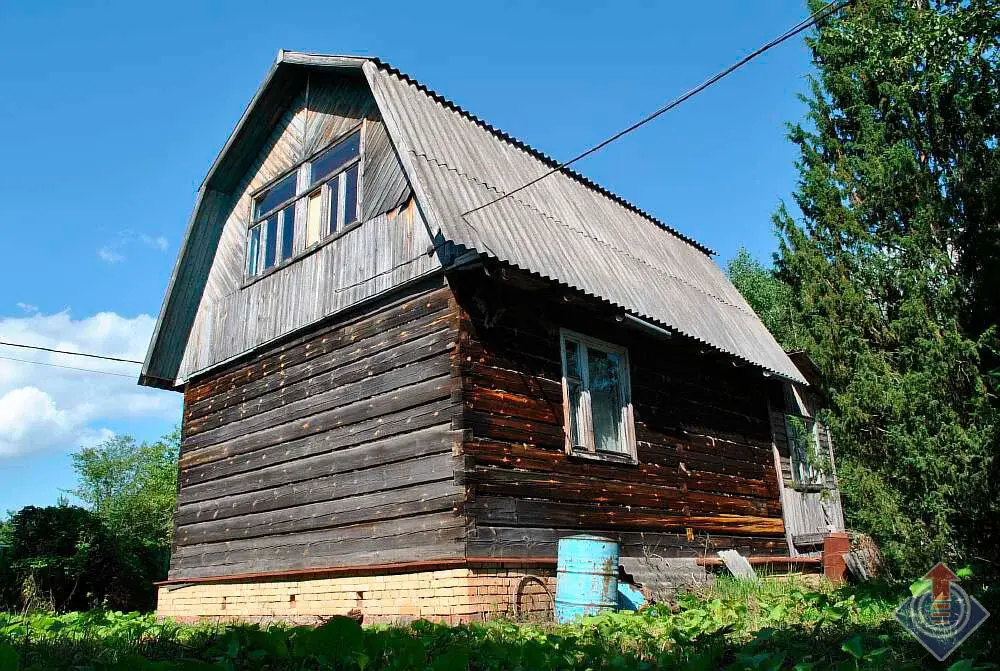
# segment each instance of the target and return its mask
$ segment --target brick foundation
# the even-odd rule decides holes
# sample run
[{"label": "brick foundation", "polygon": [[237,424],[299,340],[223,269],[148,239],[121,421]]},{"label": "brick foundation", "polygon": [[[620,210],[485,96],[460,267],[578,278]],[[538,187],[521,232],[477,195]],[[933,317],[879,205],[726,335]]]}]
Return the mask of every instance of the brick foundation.
[{"label": "brick foundation", "polygon": [[185,622],[208,620],[237,620],[259,622],[280,620],[301,624],[316,624],[333,615],[361,615],[365,624],[399,622],[421,619],[454,623],[486,620],[492,617],[517,615],[527,619],[551,619],[553,605],[550,595],[555,594],[555,572],[552,568],[507,564],[392,573],[359,570],[349,575],[295,579],[250,579],[231,581],[165,584],[159,587],[157,615]]}]

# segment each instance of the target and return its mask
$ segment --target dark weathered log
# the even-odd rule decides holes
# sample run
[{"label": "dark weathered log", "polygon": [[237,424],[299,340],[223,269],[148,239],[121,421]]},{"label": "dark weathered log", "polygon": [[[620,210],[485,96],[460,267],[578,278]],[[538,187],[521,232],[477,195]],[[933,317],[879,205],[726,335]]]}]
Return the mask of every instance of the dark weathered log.
[{"label": "dark weathered log", "polygon": [[466,505],[466,510],[480,523],[490,525],[548,527],[605,528],[628,530],[682,530],[690,527],[697,530],[728,534],[754,534],[782,536],[785,531],[781,518],[746,515],[690,515],[681,510],[674,511],[633,507],[614,507],[533,499],[492,496],[478,496]]},{"label": "dark weathered log", "polygon": [[421,382],[450,373],[450,362],[445,356],[429,358],[420,364],[391,370],[381,375],[363,379],[357,382],[341,386],[332,386],[312,397],[295,400],[285,406],[267,410],[184,439],[182,446],[187,450],[220,443],[238,436],[246,435],[262,429],[300,420],[306,420],[323,412],[396,390],[405,391]]},{"label": "dark weathered log", "polygon": [[230,398],[220,400],[217,406],[196,416],[188,412],[186,427],[189,436],[241,419],[246,416],[260,413],[318,393],[324,389],[359,381],[366,377],[411,364],[452,348],[455,332],[444,323],[448,319],[448,315],[432,315],[424,324],[406,324],[390,333],[367,339],[355,345],[342,348],[290,369],[282,370],[232,392]]},{"label": "dark weathered log", "polygon": [[452,429],[458,379],[454,375],[458,317],[451,292],[439,288],[374,306],[340,324],[328,324],[228,367],[225,371],[189,385],[180,464],[177,524],[170,576],[180,578],[254,572],[324,568],[352,563],[383,563],[462,556],[466,521],[455,512],[466,496],[454,473],[461,435]]},{"label": "dark weathered log", "polygon": [[308,561],[322,558],[330,566],[336,566],[338,561],[346,557],[392,549],[407,549],[411,560],[436,558],[422,548],[422,544],[437,545],[446,540],[460,541],[465,536],[464,521],[452,512],[440,512],[403,518],[352,525],[331,529],[177,547],[172,557],[171,568],[179,571],[190,568],[217,567],[216,575],[232,572],[246,572],[249,566],[256,565],[260,571],[275,570],[276,566],[296,564],[299,568],[325,565]]},{"label": "dark weathered log", "polygon": [[[299,482],[306,482],[340,473],[350,473],[344,477],[358,478],[357,474],[374,467],[408,461],[429,455],[443,453],[452,454],[457,440],[448,425],[401,434],[304,458],[297,458],[272,466],[260,467],[262,462],[250,456],[251,461],[244,469],[236,470],[222,478],[182,487],[177,500],[182,507],[188,503],[234,496]],[[256,462],[257,469],[250,469],[252,462]],[[233,501],[226,499],[227,507]]]},{"label": "dark weathered log", "polygon": [[175,538],[178,545],[187,545],[337,527],[361,522],[385,520],[438,511],[453,510],[461,501],[464,495],[455,486],[452,471],[442,471],[443,479],[418,485],[361,495],[353,494],[340,498],[259,513],[179,526]]},{"label": "dark weathered log", "polygon": [[[632,532],[603,528],[594,528],[591,532],[619,541],[621,555],[628,557],[691,557],[714,553],[719,550],[734,549],[746,555],[774,554],[779,555],[787,553],[787,546],[783,539],[741,535],[698,534],[694,542],[687,540],[686,533],[650,532]],[[466,552],[469,557],[513,558],[524,557],[556,557],[558,538],[581,533],[578,528],[544,528],[510,527],[479,525],[469,535],[466,542]]]},{"label": "dark weathered log", "polygon": [[338,321],[301,334],[269,349],[243,362],[239,362],[191,383],[186,390],[185,404],[193,406],[203,399],[216,395],[262,378],[287,365],[299,362],[407,322],[421,316],[447,308],[452,302],[451,291],[440,287],[440,279],[429,280],[430,291],[424,286],[413,287],[410,295],[366,307],[362,312],[353,316],[347,321]]}]

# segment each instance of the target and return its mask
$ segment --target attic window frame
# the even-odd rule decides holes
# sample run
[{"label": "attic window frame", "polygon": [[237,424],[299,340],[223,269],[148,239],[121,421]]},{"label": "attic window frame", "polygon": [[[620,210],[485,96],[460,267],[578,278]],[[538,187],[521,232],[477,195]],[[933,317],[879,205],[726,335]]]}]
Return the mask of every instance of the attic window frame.
[{"label": "attic window frame", "polygon": [[[588,459],[614,462],[633,465],[638,463],[630,374],[629,348],[560,327],[559,336],[564,423],[565,450],[568,455]],[[619,374],[621,411],[620,418],[621,437],[624,447],[623,451],[601,450],[597,448],[593,433],[593,419],[587,361],[590,348],[620,356]],[[574,445],[572,438],[572,406],[570,400],[566,345],[567,341],[575,342],[580,348],[584,378],[580,382],[582,386],[580,415],[582,420],[583,445]]]},{"label": "attic window frame", "polygon": [[[297,261],[360,226],[364,220],[363,193],[367,122],[363,119],[336,136],[316,151],[250,193],[248,220],[244,245],[244,288],[280,269]],[[281,215],[288,207],[293,207],[294,225],[291,254],[283,256],[280,246],[276,251],[276,264],[261,270],[264,254],[263,235],[259,236],[257,248],[258,259],[255,273],[250,275],[251,232],[258,226],[264,226],[269,216],[279,216],[277,229],[280,243]],[[346,220],[338,230],[331,232],[323,222],[328,222],[329,184],[339,180],[353,165],[358,167],[356,206],[356,216],[352,222]],[[317,183],[311,180],[312,164],[317,158],[354,135],[359,135],[358,155],[344,163],[337,171]],[[257,217],[256,206],[262,195],[289,177],[294,174],[296,183],[295,194]],[[305,241],[308,212],[309,198],[321,190],[323,194],[320,215],[321,230],[317,240],[309,245]]]}]

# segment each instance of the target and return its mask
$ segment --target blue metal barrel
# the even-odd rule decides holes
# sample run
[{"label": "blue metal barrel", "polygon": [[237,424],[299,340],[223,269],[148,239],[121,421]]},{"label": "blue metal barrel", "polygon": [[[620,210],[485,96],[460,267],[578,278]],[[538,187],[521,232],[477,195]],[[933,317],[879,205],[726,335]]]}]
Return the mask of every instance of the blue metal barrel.
[{"label": "blue metal barrel", "polygon": [[607,538],[591,535],[578,535],[560,539],[558,545],[557,580],[555,603],[556,622],[566,623],[585,615],[591,615],[615,609],[617,604],[619,551],[618,544]]}]

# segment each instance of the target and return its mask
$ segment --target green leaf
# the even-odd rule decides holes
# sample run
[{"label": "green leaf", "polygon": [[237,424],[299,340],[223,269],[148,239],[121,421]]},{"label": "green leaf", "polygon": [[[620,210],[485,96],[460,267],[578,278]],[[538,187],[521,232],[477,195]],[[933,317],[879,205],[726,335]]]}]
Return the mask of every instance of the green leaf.
[{"label": "green leaf", "polygon": [[863,658],[863,642],[860,635],[856,635],[842,643],[841,650],[849,654],[854,658],[859,660]]},{"label": "green leaf", "polygon": [[932,581],[929,579],[921,579],[912,583],[909,587],[912,596],[916,597],[930,589],[932,586]]},{"label": "green leaf", "polygon": [[968,659],[963,658],[949,666],[947,671],[973,671],[974,667],[974,660]]},{"label": "green leaf", "polygon": [[968,566],[960,568],[956,571],[956,575],[960,578],[968,578],[974,575],[972,568]]},{"label": "green leaf", "polygon": [[298,657],[313,657],[320,660],[338,661],[355,659],[364,649],[364,633],[359,623],[350,617],[337,616],[315,629],[296,632],[293,644],[294,653]]},{"label": "green leaf", "polygon": [[20,656],[14,648],[7,644],[0,642],[0,670],[6,671],[19,669],[20,664]]}]

